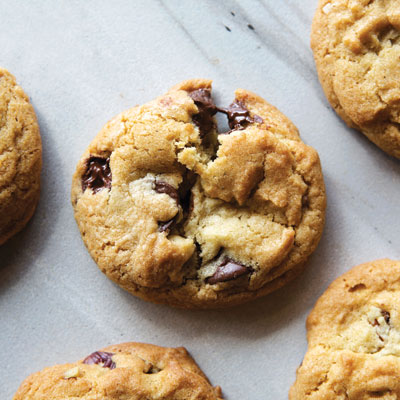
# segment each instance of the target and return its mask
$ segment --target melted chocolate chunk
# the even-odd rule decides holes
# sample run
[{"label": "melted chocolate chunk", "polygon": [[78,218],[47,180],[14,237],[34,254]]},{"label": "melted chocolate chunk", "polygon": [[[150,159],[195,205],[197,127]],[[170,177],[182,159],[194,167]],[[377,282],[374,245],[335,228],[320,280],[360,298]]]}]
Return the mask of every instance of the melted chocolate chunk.
[{"label": "melted chocolate chunk", "polygon": [[192,116],[193,121],[199,128],[201,137],[203,137],[215,128],[213,117],[216,113],[218,111],[215,105],[211,96],[211,91],[208,89],[199,89],[189,93],[189,96],[193,99],[195,104],[198,108],[198,113]]},{"label": "melted chocolate chunk", "polygon": [[241,276],[251,272],[251,269],[227,257],[225,257],[222,262],[217,268],[216,272],[212,276],[207,278],[206,282],[210,284],[214,284],[231,280],[235,279]]},{"label": "melted chocolate chunk", "polygon": [[98,351],[97,351],[87,356],[83,361],[84,364],[103,364],[102,367],[112,369],[116,368],[116,364],[112,360],[113,353]]},{"label": "melted chocolate chunk", "polygon": [[178,192],[179,192],[180,204],[182,208],[183,212],[183,217],[186,219],[193,209],[194,204],[193,203],[193,197],[191,191],[197,180],[197,176],[193,171],[187,170],[183,176],[183,180],[179,187]]},{"label": "melted chocolate chunk", "polygon": [[257,115],[250,116],[250,112],[242,101],[236,100],[227,108],[218,108],[214,103],[211,96],[211,91],[208,89],[199,89],[189,93],[189,95],[194,101],[199,110],[198,113],[192,116],[192,120],[199,128],[201,137],[203,137],[213,129],[215,129],[215,125],[213,117],[217,112],[221,112],[227,115],[230,129],[229,133],[234,130],[242,130],[250,123],[262,123],[263,119]]},{"label": "melted chocolate chunk", "polygon": [[[174,187],[167,183],[163,181],[156,181],[155,183],[154,190],[158,193],[164,193],[170,196],[176,203],[178,207],[180,204],[180,200],[178,192]],[[179,213],[177,213],[177,215],[173,218],[167,221],[160,221],[158,222],[159,228],[158,227],[159,232],[164,232],[171,229],[174,226],[179,215]]]},{"label": "melted chocolate chunk", "polygon": [[245,128],[249,123],[255,123],[253,122],[261,123],[263,122],[262,118],[257,115],[251,116],[249,111],[243,102],[236,100],[227,108],[220,108],[217,110],[226,114],[228,118],[229,127],[233,130],[241,130]]},{"label": "melted chocolate chunk", "polygon": [[179,195],[177,190],[171,185],[163,181],[155,181],[155,183],[154,190],[158,193],[164,193],[171,197],[171,198],[175,200],[178,206],[179,204]]},{"label": "melted chocolate chunk", "polygon": [[82,178],[82,190],[85,191],[88,187],[95,193],[103,189],[111,190],[112,175],[109,163],[110,162],[110,158],[105,159],[100,157],[90,157],[87,162],[87,167],[85,172]]}]

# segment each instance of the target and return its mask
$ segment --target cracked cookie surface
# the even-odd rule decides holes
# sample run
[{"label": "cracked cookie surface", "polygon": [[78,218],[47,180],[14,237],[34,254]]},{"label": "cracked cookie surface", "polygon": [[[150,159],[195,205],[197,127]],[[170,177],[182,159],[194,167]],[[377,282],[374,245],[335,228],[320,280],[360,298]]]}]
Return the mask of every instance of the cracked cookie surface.
[{"label": "cracked cookie surface", "polygon": [[213,387],[195,362],[184,348],[166,348],[148,344],[138,343],[125,343],[108,347],[102,350],[94,352],[79,362],[49,367],[26,378],[14,396],[12,400],[58,400],[62,399],[103,400],[146,400],[222,400],[222,395],[219,387]]},{"label": "cracked cookie surface", "polygon": [[313,22],[311,38],[311,43],[320,81],[328,99],[334,109],[348,125],[362,132],[373,142],[385,151],[393,156],[400,158],[400,68],[399,64],[400,52],[400,0],[320,0]]},{"label": "cracked cookie surface", "polygon": [[349,400],[396,399],[400,398],[400,383],[398,378],[400,373],[400,262],[384,259],[357,266],[334,281],[317,302],[307,320],[308,349],[302,364],[297,371],[297,379],[290,392],[290,400],[344,399]]},{"label": "cracked cookie surface", "polygon": [[[146,104],[123,112],[108,123],[93,141],[78,164],[72,187],[72,201],[76,219],[86,246],[102,271],[126,290],[147,300],[188,308],[216,308],[240,303],[268,293],[280,287],[301,271],[307,258],[314,250],[322,233],[325,209],[325,192],[319,159],[316,151],[302,142],[294,125],[275,108],[253,93],[237,89],[235,100],[228,108],[218,108],[212,101],[210,80],[190,80],[173,87],[168,93]],[[216,112],[227,114],[230,132],[218,132],[215,117]]]},{"label": "cracked cookie surface", "polygon": [[0,245],[22,229],[32,216],[39,198],[41,161],[41,142],[38,124],[34,110],[22,88],[18,86],[14,77],[6,69],[0,68]]}]

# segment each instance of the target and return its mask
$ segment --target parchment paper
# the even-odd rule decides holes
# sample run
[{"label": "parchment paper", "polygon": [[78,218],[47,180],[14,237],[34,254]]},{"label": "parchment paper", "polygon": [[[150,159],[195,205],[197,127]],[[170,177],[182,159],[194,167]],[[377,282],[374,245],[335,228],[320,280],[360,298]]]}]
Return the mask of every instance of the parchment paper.
[{"label": "parchment paper", "polygon": [[[9,400],[28,374],[57,363],[72,362],[106,345],[127,341],[142,341],[165,346],[186,346],[213,383],[221,385],[227,399],[285,399],[306,349],[305,319],[316,300],[332,280],[355,264],[383,257],[400,258],[399,214],[400,184],[400,164],[373,145],[362,135],[347,128],[331,109],[319,85],[309,45],[310,26],[317,0],[205,1],[185,0],[102,1],[0,0],[0,65],[12,72],[31,99],[38,116],[43,142],[43,166],[41,199],[34,217],[25,230],[0,248],[0,337],[1,349],[0,398]],[[110,118],[127,108],[150,100],[181,80],[194,77],[214,78],[214,94],[219,105],[232,101],[234,88],[242,87],[254,91],[276,106],[297,124],[304,141],[317,149],[321,157],[328,197],[326,228],[319,246],[302,276],[276,293],[257,301],[224,311],[184,311],[145,302],[130,295],[108,280],[95,265],[85,248],[74,220],[70,199],[71,178],[78,159],[99,130]]]}]

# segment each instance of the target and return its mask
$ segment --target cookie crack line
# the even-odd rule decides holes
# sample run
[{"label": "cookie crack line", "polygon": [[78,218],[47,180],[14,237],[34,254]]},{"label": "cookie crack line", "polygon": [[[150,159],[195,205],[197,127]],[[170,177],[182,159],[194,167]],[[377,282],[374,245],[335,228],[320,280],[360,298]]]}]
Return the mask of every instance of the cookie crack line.
[{"label": "cookie crack line", "polygon": [[[324,217],[324,186],[318,157],[314,150],[303,144],[294,125],[277,110],[255,94],[244,90],[236,91],[234,100],[227,108],[217,107],[212,100],[210,81],[194,80],[180,84],[155,100],[122,113],[107,124],[91,144],[79,163],[73,180],[72,199],[76,219],[87,248],[103,272],[126,290],[147,300],[188,308],[215,308],[242,303],[277,289],[301,271],[305,261],[315,248],[321,235]],[[219,132],[215,115],[219,111],[228,116],[229,132]],[[297,229],[304,225],[305,231],[298,238]],[[308,203],[302,200],[307,193],[311,199]]]}]

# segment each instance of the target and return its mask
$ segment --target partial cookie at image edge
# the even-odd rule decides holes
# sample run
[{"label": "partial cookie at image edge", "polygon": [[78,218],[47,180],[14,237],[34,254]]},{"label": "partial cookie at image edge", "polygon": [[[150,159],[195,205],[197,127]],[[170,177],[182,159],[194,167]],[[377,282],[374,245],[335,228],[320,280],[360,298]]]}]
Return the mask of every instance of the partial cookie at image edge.
[{"label": "partial cookie at image edge", "polygon": [[400,396],[400,384],[398,380],[400,369],[400,316],[398,312],[400,304],[399,298],[400,288],[400,261],[381,259],[356,266],[332,282],[316,303],[307,320],[307,331],[308,349],[303,361],[297,371],[297,378],[290,390],[289,400],[319,399],[332,400],[343,397],[350,400],[384,398],[388,395]]},{"label": "partial cookie at image edge", "polygon": [[[395,11],[400,15],[400,9],[382,10],[376,0],[365,5],[365,1],[359,0],[348,7],[343,0],[320,0],[312,22],[311,43],[320,83],[330,104],[348,126],[361,132],[385,152],[400,159],[399,99],[400,95],[398,81],[400,70],[398,63],[390,61],[398,59],[400,48],[397,42],[400,37],[400,28],[395,21]],[[391,26],[396,34],[396,39],[392,39],[387,30]]]},{"label": "partial cookie at image edge", "polygon": [[22,229],[32,217],[39,199],[40,189],[40,175],[42,163],[42,148],[39,128],[36,115],[28,97],[17,83],[13,75],[4,69],[0,67],[0,115],[1,119],[0,132],[0,246]]},{"label": "partial cookie at image edge", "polygon": [[213,387],[185,348],[167,348],[149,344],[132,342],[109,346],[93,353],[78,362],[49,367],[26,378],[14,396],[12,400],[57,400],[61,398],[87,399],[102,398],[109,400],[118,400],[122,397],[127,400],[140,400],[144,398],[179,400],[223,400],[220,386]]}]

